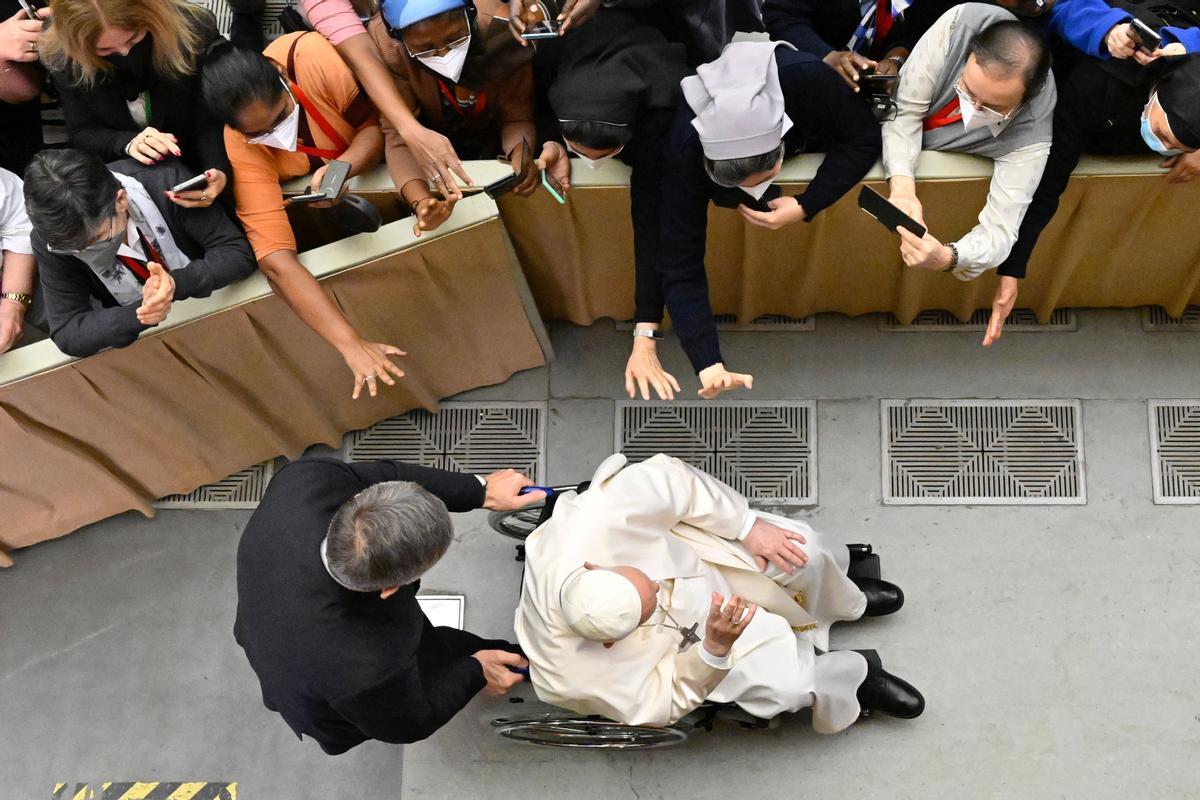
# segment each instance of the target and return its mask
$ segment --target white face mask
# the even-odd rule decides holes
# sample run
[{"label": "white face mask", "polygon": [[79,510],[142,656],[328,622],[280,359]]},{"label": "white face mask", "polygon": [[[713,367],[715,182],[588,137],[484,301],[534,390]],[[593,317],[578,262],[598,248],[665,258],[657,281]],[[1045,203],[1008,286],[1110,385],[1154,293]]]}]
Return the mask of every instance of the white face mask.
[{"label": "white face mask", "polygon": [[448,79],[452,82],[457,83],[463,70],[468,53],[471,38],[469,34],[466,41],[450,49],[444,56],[421,56],[418,60],[427,67]]},{"label": "white face mask", "polygon": [[994,137],[1000,135],[1012,114],[1007,117],[989,108],[979,109],[974,105],[974,101],[960,89],[957,89],[964,130],[969,131],[987,126]]},{"label": "white face mask", "polygon": [[597,168],[603,163],[612,159],[623,150],[623,146],[612,152],[599,158],[590,158],[580,153],[568,144],[566,146],[568,151],[576,156],[578,160],[593,170]]},{"label": "white face mask", "polygon": [[765,181],[749,187],[745,186],[738,186],[742,191],[752,196],[755,200],[759,200],[767,191],[774,181],[774,175]]},{"label": "white face mask", "polygon": [[[259,144],[282,150],[295,152],[298,141],[298,128],[300,105],[292,96],[293,108],[287,117],[272,130],[265,134],[246,140],[251,144]],[[284,83],[285,88],[291,97],[290,88]]]}]

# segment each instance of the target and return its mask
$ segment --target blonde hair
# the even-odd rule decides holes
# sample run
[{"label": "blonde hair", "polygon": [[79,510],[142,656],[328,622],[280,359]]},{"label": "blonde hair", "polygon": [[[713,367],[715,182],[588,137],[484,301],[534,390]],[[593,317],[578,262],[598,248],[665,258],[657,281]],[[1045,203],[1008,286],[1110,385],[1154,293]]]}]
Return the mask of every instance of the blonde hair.
[{"label": "blonde hair", "polygon": [[40,45],[42,61],[52,72],[68,72],[76,83],[85,87],[93,84],[98,76],[114,69],[105,59],[95,54],[96,42],[106,28],[135,32],[146,30],[152,37],[152,57],[155,70],[166,77],[179,78],[195,72],[196,55],[202,43],[195,21],[206,11],[183,0],[50,0],[53,22]]}]

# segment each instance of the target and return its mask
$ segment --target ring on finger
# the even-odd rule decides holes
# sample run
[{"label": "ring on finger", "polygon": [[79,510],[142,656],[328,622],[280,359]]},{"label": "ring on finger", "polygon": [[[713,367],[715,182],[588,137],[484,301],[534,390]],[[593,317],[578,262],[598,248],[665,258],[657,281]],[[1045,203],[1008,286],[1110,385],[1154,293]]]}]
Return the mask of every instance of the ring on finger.
[{"label": "ring on finger", "polygon": [[202,191],[201,200],[206,202],[210,199],[209,198],[206,191]]}]

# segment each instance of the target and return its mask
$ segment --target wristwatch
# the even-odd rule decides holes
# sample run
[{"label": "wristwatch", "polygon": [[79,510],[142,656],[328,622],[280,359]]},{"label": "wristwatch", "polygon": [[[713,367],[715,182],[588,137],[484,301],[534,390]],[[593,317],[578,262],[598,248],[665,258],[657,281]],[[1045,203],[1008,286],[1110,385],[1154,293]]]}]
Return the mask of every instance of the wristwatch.
[{"label": "wristwatch", "polygon": [[15,292],[4,292],[0,295],[0,299],[5,299],[19,302],[26,307],[30,306],[33,298],[30,294]]},{"label": "wristwatch", "polygon": [[665,337],[657,330],[645,329],[635,329],[632,334],[635,337],[640,337],[649,338],[655,340],[661,340]]}]

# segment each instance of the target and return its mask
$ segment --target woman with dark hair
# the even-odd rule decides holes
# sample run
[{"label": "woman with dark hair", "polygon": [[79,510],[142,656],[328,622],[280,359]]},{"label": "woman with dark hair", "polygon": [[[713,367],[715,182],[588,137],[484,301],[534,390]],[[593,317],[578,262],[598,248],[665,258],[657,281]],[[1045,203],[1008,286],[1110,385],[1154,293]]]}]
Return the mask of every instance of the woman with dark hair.
[{"label": "woman with dark hair", "polygon": [[[684,46],[668,42],[662,33],[625,11],[602,7],[588,24],[572,35],[571,46],[563,51],[556,80],[549,89],[549,99],[567,149],[575,156],[570,163],[595,169],[602,161],[615,159],[631,167],[631,216],[634,235],[635,287],[635,327],[632,350],[625,372],[625,388],[632,399],[638,391],[648,400],[651,388],[663,399],[673,399],[680,386],[674,377],[663,370],[656,351],[663,310],[662,286],[656,267],[659,233],[664,148],[681,96],[678,83],[688,72]],[[556,154],[547,161],[547,167],[557,166],[560,157]]]},{"label": "woman with dark hair", "polygon": [[52,0],[53,23],[42,36],[41,54],[59,94],[71,146],[90,152],[106,162],[129,157],[149,166],[170,155],[180,158],[190,171],[188,177],[204,172],[207,180],[200,188],[167,196],[182,207],[210,206],[225,189],[229,167],[222,140],[221,123],[203,114],[196,101],[203,58],[211,44],[220,38],[212,13],[184,0]]},{"label": "woman with dark hair", "polygon": [[378,163],[384,144],[376,111],[333,46],[317,33],[307,32],[281,36],[261,54],[228,46],[210,57],[202,77],[202,94],[208,111],[225,122],[224,140],[234,171],[233,185],[238,215],[261,268],[275,290],[299,317],[339,352],[354,375],[353,399],[365,389],[375,397],[378,381],[391,385],[405,374],[388,357],[405,354],[393,346],[364,340],[297,256],[297,243],[287,216],[280,182],[312,173],[312,189],[316,192],[331,160],[349,163],[351,177]]},{"label": "woman with dark hair", "polygon": [[97,156],[77,150],[49,150],[36,155],[25,174],[24,201],[32,227],[31,244],[38,266],[43,302],[52,340],[67,355],[85,357],[108,347],[123,347],[133,343],[143,331],[164,321],[174,300],[204,296],[254,272],[255,263],[244,235],[220,207],[186,208],[169,201],[164,191],[188,175],[176,160],[152,167],[127,159],[107,167]]}]

